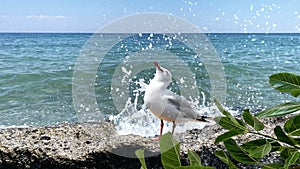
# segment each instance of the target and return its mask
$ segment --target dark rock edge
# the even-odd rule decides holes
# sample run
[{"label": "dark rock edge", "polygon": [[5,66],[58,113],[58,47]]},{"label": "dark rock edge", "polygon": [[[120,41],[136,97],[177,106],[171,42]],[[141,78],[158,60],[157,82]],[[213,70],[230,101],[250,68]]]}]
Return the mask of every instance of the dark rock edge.
[{"label": "dark rock edge", "polygon": [[[112,123],[108,122],[100,123],[64,123],[56,126],[48,127],[10,128],[0,130],[0,168],[44,168],[42,169],[52,168],[140,168],[140,164],[134,153],[138,149],[144,149],[148,168],[162,168],[159,151],[159,142],[153,141],[150,137],[146,138],[134,135],[118,135]],[[188,165],[187,150],[193,150],[199,154],[203,165],[212,166],[216,168],[227,168],[227,166],[217,158],[214,154],[216,150],[224,149],[223,144],[214,144],[214,140],[218,136],[226,131],[216,125],[211,125],[199,130],[195,129],[184,133],[175,135],[175,138],[180,142],[181,156],[181,161],[183,165]],[[275,118],[269,118],[264,120],[264,124],[267,126],[263,133],[271,134],[275,125],[283,125],[288,117],[279,117]],[[272,154],[261,160],[265,163],[283,162],[279,158],[279,154]],[[236,138],[237,143],[241,143],[251,139],[258,138],[250,135],[244,135]],[[233,161],[241,168],[261,168],[257,165],[243,165]]]}]

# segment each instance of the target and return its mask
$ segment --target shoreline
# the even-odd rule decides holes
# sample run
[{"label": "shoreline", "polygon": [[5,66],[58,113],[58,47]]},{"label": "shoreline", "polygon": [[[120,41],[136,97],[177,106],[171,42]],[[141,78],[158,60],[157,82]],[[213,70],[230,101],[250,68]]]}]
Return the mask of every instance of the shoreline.
[{"label": "shoreline", "polygon": [[[0,129],[0,134],[1,138],[0,145],[0,168],[93,168],[140,168],[140,164],[134,153],[138,149],[144,149],[148,168],[161,168],[159,149],[159,142],[152,141],[151,137],[143,137],[135,135],[119,135],[116,130],[113,124],[109,122],[103,122],[99,123],[93,122],[91,123],[64,123],[56,126]],[[200,130],[194,129],[174,136],[180,143],[182,165],[188,165],[187,154],[187,150],[193,150],[199,154],[203,165],[215,166],[217,168],[223,168],[227,166],[214,155],[214,152],[224,148],[222,144],[214,144],[214,140],[218,136],[226,131],[217,125],[209,125]],[[269,133],[275,125],[283,125],[287,118],[285,117],[270,118],[262,120],[266,127],[263,133]],[[263,162],[269,163],[280,160],[277,154],[263,158]],[[236,141],[239,143],[256,137],[246,135],[237,137]],[[237,165],[242,168],[259,168],[259,166],[251,165]]]}]

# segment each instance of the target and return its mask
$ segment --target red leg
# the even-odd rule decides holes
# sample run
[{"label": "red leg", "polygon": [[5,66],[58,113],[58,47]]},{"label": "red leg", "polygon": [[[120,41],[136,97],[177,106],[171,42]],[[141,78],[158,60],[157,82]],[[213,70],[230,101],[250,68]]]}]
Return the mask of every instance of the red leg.
[{"label": "red leg", "polygon": [[175,121],[173,121],[172,132],[172,136],[174,133],[174,131],[176,126]]},{"label": "red leg", "polygon": [[161,123],[160,134],[160,138],[162,136],[164,124],[163,120],[161,118]]},{"label": "red leg", "polygon": [[161,118],[161,122],[160,135],[159,136],[152,139],[152,140],[157,141],[159,141],[162,136],[164,124],[162,119]]}]

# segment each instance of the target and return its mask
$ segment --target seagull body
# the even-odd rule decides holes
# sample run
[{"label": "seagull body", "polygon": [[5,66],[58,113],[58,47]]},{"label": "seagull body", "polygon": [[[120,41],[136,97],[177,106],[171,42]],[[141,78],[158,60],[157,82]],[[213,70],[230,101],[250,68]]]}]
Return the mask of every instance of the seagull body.
[{"label": "seagull body", "polygon": [[144,102],[149,110],[157,117],[161,120],[161,124],[160,137],[161,137],[164,124],[163,125],[163,120],[170,122],[173,122],[172,133],[173,134],[177,123],[181,123],[190,121],[207,122],[207,117],[196,114],[187,100],[182,96],[180,96],[167,89],[168,85],[172,82],[172,76],[170,72],[166,69],[162,67],[156,62],[153,63],[156,67],[156,72],[154,78],[150,82],[146,89],[144,97]]}]

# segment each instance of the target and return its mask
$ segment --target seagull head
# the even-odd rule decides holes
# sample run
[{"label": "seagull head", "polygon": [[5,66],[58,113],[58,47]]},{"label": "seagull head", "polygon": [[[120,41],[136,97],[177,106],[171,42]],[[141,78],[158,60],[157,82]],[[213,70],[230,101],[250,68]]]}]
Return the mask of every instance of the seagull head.
[{"label": "seagull head", "polygon": [[172,74],[166,69],[162,67],[156,62],[154,62],[154,64],[156,68],[156,73],[154,79],[157,81],[164,83],[168,85],[172,82]]}]

